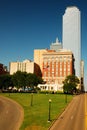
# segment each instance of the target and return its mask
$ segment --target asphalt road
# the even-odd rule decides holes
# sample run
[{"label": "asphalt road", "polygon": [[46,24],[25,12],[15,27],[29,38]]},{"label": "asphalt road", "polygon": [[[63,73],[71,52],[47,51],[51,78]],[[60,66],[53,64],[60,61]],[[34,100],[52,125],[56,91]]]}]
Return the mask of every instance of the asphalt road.
[{"label": "asphalt road", "polygon": [[0,130],[19,130],[19,128],[23,120],[23,114],[24,116],[23,111],[23,110],[20,105],[19,106],[16,102],[4,97],[0,96]]},{"label": "asphalt road", "polygon": [[81,94],[81,95],[74,97],[74,98],[65,110],[61,115],[55,122],[49,130],[87,130],[87,94]]}]

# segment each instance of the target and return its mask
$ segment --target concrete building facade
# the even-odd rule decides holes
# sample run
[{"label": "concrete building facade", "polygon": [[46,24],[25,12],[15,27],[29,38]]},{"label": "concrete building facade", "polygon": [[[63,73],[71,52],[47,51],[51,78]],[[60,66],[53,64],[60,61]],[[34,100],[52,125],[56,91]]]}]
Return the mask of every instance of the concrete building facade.
[{"label": "concrete building facade", "polygon": [[43,59],[43,54],[45,51],[46,53],[48,49],[35,49],[34,52],[34,62],[40,66],[40,70],[42,71],[42,67]]},{"label": "concrete building facade", "polygon": [[9,68],[10,72],[11,75],[17,72],[18,71],[30,73],[34,73],[34,62],[33,62],[29,60],[25,60],[22,62],[18,62],[20,61],[14,62],[10,62]]}]

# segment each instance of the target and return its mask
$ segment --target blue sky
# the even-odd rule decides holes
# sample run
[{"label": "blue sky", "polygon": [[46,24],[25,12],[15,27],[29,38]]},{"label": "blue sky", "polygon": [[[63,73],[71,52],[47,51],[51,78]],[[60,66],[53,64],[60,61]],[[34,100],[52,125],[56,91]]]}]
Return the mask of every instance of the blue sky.
[{"label": "blue sky", "polygon": [[87,49],[87,28],[86,30],[87,24],[87,1],[79,0],[0,0],[0,63],[2,63],[5,65],[9,66],[9,62],[15,61],[20,60],[18,61],[23,61],[24,59],[28,59],[33,60],[33,55],[34,49],[38,49],[49,48],[51,43],[54,42],[57,36],[61,43],[62,41],[62,17],[65,12],[66,7],[71,6],[76,6],[80,9],[81,13],[82,29],[82,58],[85,62],[85,71],[86,73],[87,61],[86,55],[87,55],[86,51]]}]

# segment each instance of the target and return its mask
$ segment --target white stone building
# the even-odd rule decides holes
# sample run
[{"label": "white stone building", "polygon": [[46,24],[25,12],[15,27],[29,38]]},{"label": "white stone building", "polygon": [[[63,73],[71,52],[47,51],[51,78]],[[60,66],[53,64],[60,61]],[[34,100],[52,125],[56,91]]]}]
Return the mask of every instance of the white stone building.
[{"label": "white stone building", "polygon": [[34,62],[31,61],[26,59],[27,60],[25,60],[22,62],[16,61],[18,62],[10,62],[9,68],[10,72],[11,75],[17,72],[18,71],[30,73],[34,73]]}]

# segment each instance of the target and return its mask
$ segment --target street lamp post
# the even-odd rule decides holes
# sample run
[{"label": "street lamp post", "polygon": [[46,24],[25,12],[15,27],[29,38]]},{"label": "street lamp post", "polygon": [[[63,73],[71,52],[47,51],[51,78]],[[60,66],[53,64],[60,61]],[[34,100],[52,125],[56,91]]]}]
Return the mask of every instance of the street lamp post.
[{"label": "street lamp post", "polygon": [[67,92],[65,95],[65,103],[67,103]]},{"label": "street lamp post", "polygon": [[52,102],[50,98],[49,100],[49,112],[48,119],[49,123],[51,120],[51,102]]},{"label": "street lamp post", "polygon": [[33,104],[33,93],[31,93],[31,107]]}]

